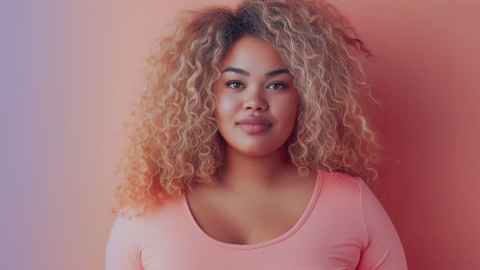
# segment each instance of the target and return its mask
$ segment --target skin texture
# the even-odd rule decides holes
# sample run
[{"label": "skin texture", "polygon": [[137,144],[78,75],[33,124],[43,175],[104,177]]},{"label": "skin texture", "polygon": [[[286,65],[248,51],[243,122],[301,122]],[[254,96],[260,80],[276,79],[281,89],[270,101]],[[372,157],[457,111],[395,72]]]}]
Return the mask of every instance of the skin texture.
[{"label": "skin texture", "polygon": [[[197,222],[207,234],[223,242],[249,244],[270,240],[286,232],[299,219],[312,195],[316,175],[299,176],[295,166],[289,162],[285,143],[294,130],[299,104],[298,92],[293,85],[293,79],[279,55],[269,43],[250,36],[245,36],[238,40],[228,52],[222,62],[221,70],[234,68],[236,71],[224,71],[222,77],[213,85],[216,98],[216,107],[215,116],[220,133],[226,144],[226,165],[215,187],[207,186],[196,187],[192,193],[187,196],[191,210]],[[251,115],[261,116],[270,120],[273,124],[268,131],[260,135],[249,135],[236,124],[239,120]],[[271,76],[264,75],[275,70],[287,71]]]},{"label": "skin texture", "polygon": [[[281,176],[291,173],[292,166],[289,162],[287,149],[285,144],[295,127],[295,123],[298,112],[299,96],[293,84],[293,78],[279,55],[270,43],[251,36],[244,36],[232,46],[223,60],[220,68],[223,72],[221,78],[214,83],[214,92],[216,96],[216,107],[215,116],[220,134],[226,143],[226,164],[220,180],[221,186],[225,190],[252,194],[259,191],[270,189]],[[258,135],[249,135],[236,124],[239,120],[252,115],[264,117],[272,122],[271,128],[265,133]],[[267,73],[282,69],[286,71],[272,76],[266,76]],[[249,73],[226,70],[228,68],[240,69]]]}]

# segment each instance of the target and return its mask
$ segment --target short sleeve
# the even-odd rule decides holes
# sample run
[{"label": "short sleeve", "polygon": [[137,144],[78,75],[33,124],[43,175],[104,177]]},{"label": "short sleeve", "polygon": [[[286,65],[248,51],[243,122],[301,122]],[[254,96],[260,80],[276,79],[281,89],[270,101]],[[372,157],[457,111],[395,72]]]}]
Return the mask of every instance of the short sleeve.
[{"label": "short sleeve", "polygon": [[105,270],[142,270],[140,240],[138,237],[138,226],[135,226],[135,222],[119,215],[115,220],[111,228],[110,235],[106,245]]},{"label": "short sleeve", "polygon": [[368,241],[366,246],[362,251],[361,259],[356,270],[407,270],[407,262],[402,244],[398,234],[389,216],[377,198],[363,180],[359,179],[358,183],[360,190],[362,212],[364,225]]}]

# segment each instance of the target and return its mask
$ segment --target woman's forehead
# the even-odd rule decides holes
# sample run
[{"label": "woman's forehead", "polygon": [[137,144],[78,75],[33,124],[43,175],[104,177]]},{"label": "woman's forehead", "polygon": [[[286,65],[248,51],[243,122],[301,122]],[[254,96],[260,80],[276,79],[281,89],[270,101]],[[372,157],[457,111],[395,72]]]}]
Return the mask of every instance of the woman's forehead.
[{"label": "woman's forehead", "polygon": [[286,69],[287,65],[283,61],[280,55],[269,42],[254,37],[246,36],[236,41],[230,48],[221,62],[220,67],[222,71],[227,69],[234,70],[236,69],[246,71],[251,74],[264,74],[271,71],[281,69]]}]

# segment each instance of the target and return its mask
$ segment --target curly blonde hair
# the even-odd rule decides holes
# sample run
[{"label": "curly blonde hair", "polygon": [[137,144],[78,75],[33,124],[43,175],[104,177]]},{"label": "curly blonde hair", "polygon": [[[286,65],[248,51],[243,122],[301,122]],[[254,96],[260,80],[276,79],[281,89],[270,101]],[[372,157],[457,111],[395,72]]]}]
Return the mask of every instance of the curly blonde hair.
[{"label": "curly blonde hair", "polygon": [[215,100],[212,85],[220,76],[219,64],[233,43],[243,36],[248,35],[270,42],[281,56],[294,78],[294,84],[300,95],[299,114],[292,139],[287,142],[290,159],[301,175],[320,169],[344,172],[371,182],[378,176],[373,164],[379,160],[379,145],[360,105],[360,94],[371,88],[365,81],[365,75],[358,58],[359,54],[371,55],[346,18],[331,4],[320,1],[296,0],[246,0],[235,8],[214,6],[200,11],[190,12],[188,17],[179,20],[174,32],[161,39],[157,48],[147,60],[148,71],[146,88],[131,119],[128,149],[120,165],[125,181],[118,186],[115,194],[118,204],[113,213],[123,210],[133,210],[141,214],[145,209],[181,195],[193,182],[212,183],[223,164],[224,144],[217,128],[214,116]]}]

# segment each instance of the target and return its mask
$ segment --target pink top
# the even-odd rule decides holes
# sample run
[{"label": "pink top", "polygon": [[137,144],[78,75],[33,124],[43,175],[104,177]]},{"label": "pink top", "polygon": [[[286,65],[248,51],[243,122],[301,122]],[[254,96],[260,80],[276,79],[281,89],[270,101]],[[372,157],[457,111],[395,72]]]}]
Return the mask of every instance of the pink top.
[{"label": "pink top", "polygon": [[388,215],[368,186],[360,178],[337,172],[330,173],[319,170],[314,192],[300,219],[285,233],[271,240],[255,244],[245,245],[228,243],[217,240],[206,234],[196,222],[191,213],[185,197],[171,202],[157,210],[141,217],[130,219],[120,216],[114,221],[106,247],[105,270],[192,270],[196,269],[221,270],[254,269],[300,270],[407,270],[407,264],[401,241]]}]

